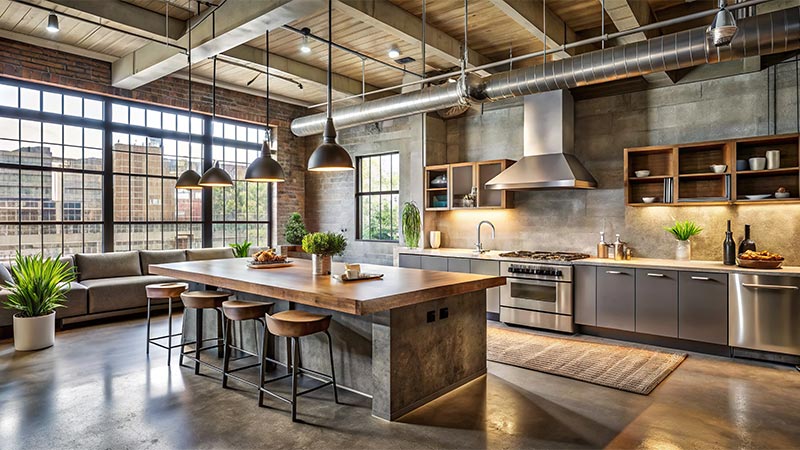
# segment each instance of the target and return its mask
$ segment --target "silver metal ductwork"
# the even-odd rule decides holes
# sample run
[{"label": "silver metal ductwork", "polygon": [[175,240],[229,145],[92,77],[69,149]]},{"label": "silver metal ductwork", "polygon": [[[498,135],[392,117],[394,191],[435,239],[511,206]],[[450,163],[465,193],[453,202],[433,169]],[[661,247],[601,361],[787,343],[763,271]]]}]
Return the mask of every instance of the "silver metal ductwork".
[{"label": "silver metal ductwork", "polygon": [[568,90],[557,90],[524,97],[523,150],[523,158],[486,183],[486,189],[507,190],[559,189],[591,189],[597,186],[596,180],[573,154],[574,144],[574,109],[572,97]]},{"label": "silver metal ductwork", "polygon": [[[560,89],[566,89],[643,75],[654,72],[674,70],[709,63],[723,62],[746,57],[788,52],[800,48],[800,6],[739,20],[739,30],[730,45],[716,48],[708,39],[705,26],[658,37],[649,40],[591,52],[541,65],[495,74],[475,85],[470,81],[429,87],[417,92],[368,101],[359,105],[336,109],[333,113],[334,124],[340,129],[413,114],[449,108],[474,102],[493,101],[514,96],[520,96]],[[305,136],[322,133],[326,114],[316,114],[293,120],[291,128],[295,135]]]}]

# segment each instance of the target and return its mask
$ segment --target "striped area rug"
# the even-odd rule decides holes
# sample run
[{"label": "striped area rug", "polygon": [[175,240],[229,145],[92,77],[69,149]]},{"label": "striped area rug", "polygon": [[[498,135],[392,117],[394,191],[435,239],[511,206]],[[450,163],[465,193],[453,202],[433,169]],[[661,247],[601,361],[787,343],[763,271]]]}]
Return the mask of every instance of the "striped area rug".
[{"label": "striped area rug", "polygon": [[590,342],[572,338],[565,338],[518,331],[489,325],[487,332],[487,359],[492,361],[570,378],[639,394],[647,395],[673,371],[687,358],[687,353],[674,353],[624,346]]}]

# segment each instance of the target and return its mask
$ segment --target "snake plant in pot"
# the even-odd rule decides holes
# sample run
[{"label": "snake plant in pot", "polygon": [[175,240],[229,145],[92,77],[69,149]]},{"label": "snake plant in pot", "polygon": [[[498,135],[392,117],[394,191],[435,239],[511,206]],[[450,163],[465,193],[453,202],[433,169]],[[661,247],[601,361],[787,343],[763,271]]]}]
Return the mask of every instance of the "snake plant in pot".
[{"label": "snake plant in pot", "polygon": [[302,240],[302,247],[304,251],[312,255],[312,267],[314,275],[331,275],[331,260],[333,255],[339,255],[343,253],[347,246],[347,240],[344,234],[328,232],[318,232],[305,235]]},{"label": "snake plant in pot", "polygon": [[18,311],[13,317],[14,346],[17,351],[28,351],[41,349],[55,345],[55,308],[65,307],[66,295],[70,288],[70,283],[76,280],[74,268],[68,263],[56,258],[46,258],[41,255],[24,256],[18,252],[11,267],[12,282],[8,282],[4,287],[10,291],[4,303],[6,308]]}]

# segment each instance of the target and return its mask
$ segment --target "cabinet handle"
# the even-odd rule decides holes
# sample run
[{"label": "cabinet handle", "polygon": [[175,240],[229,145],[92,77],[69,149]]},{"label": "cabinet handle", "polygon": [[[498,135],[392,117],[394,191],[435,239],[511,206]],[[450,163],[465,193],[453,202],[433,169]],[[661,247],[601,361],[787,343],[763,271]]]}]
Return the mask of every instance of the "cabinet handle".
[{"label": "cabinet handle", "polygon": [[650,277],[663,277],[666,275],[659,273],[647,273],[647,276]]},{"label": "cabinet handle", "polygon": [[607,270],[606,273],[609,274],[613,274],[618,275],[623,273],[619,271],[613,271]]},{"label": "cabinet handle", "polygon": [[692,280],[705,281],[710,281],[710,278],[708,277],[692,276],[691,278]]},{"label": "cabinet handle", "polygon": [[800,290],[800,288],[796,286],[773,285],[755,284],[743,283],[742,286],[750,288],[759,288],[777,290]]}]

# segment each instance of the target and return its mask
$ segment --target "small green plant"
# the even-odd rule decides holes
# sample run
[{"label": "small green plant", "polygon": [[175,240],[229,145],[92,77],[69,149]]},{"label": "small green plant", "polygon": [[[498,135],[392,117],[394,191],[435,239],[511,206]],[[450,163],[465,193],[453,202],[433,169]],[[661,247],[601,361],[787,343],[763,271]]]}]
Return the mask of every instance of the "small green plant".
[{"label": "small green plant", "polygon": [[66,294],[70,288],[70,283],[76,280],[75,269],[67,262],[63,262],[56,258],[44,258],[41,254],[29,256],[25,256],[17,252],[11,271],[14,282],[4,286],[10,291],[4,303],[5,308],[17,311],[17,316],[29,318],[48,315],[57,308],[65,306]]},{"label": "small green plant", "polygon": [[304,237],[308,234],[300,214],[295,212],[289,216],[285,230],[285,235],[286,242],[292,245],[301,245]]},{"label": "small green plant", "polygon": [[242,243],[233,243],[229,245],[233,250],[235,257],[245,257],[249,256],[249,250],[253,244],[247,240]]},{"label": "small green plant", "polygon": [[703,231],[703,228],[699,227],[697,224],[692,221],[676,221],[674,225],[670,227],[663,228],[670,233],[678,240],[682,241],[686,241]]},{"label": "small green plant", "polygon": [[343,234],[330,232],[318,232],[309,234],[303,237],[302,242],[302,247],[304,251],[310,254],[325,256],[340,255],[344,252],[347,246],[347,239]]},{"label": "small green plant", "polygon": [[402,216],[402,222],[403,234],[406,245],[410,248],[416,248],[419,246],[419,242],[421,231],[420,211],[419,210],[414,202],[405,202],[403,207]]}]

